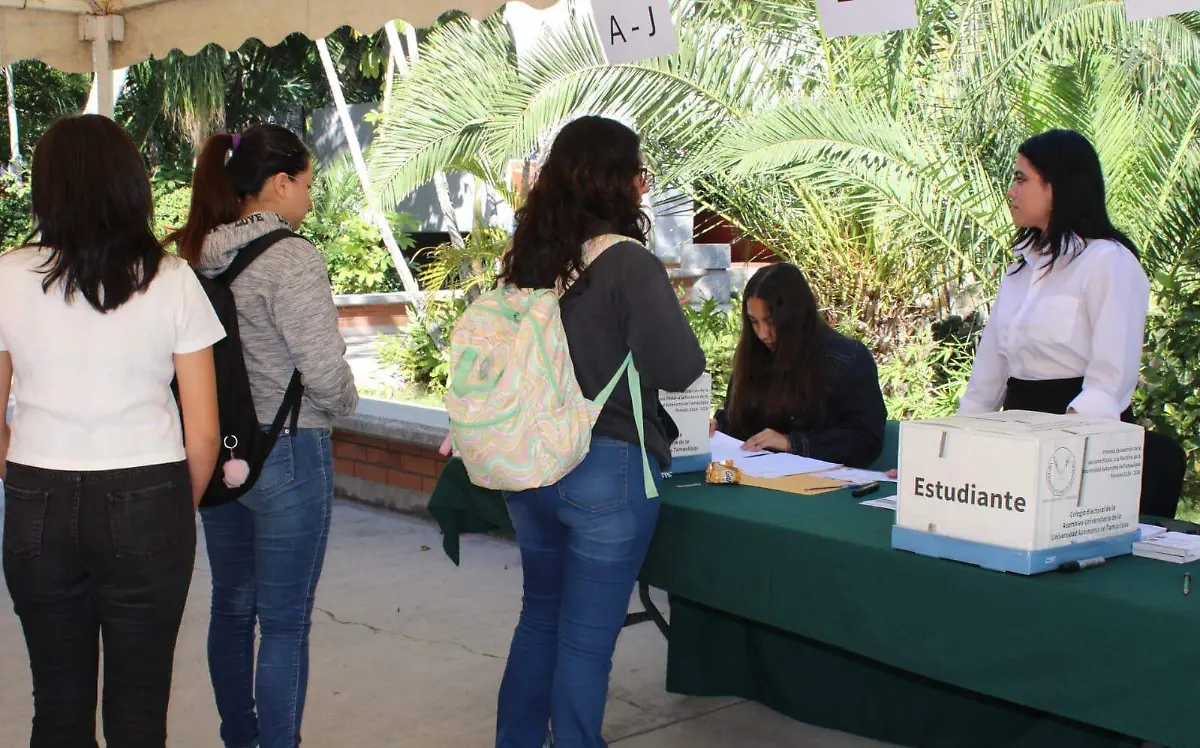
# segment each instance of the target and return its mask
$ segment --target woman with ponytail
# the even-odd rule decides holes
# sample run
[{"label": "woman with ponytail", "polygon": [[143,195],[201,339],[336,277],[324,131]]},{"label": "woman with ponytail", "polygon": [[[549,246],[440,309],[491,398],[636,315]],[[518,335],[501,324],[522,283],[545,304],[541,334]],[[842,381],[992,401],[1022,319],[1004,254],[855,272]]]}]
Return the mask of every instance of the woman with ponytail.
[{"label": "woman with ponytail", "polygon": [[[307,685],[311,614],[326,547],[333,496],[331,428],[335,418],[353,413],[358,397],[341,336],[323,255],[309,242],[293,234],[274,243],[232,282],[244,358],[259,423],[272,423],[295,370],[301,374],[304,392],[296,430],[283,430],[252,489],[237,501],[200,509],[214,586],[207,656],[226,748],[297,748]],[[294,133],[274,125],[258,125],[239,135],[217,135],[204,146],[194,175],[192,205],[187,224],[171,237],[183,257],[208,278],[220,275],[247,245],[275,231],[299,227],[311,206],[312,166],[308,150]],[[254,640],[256,620],[261,632],[256,665]]]}]

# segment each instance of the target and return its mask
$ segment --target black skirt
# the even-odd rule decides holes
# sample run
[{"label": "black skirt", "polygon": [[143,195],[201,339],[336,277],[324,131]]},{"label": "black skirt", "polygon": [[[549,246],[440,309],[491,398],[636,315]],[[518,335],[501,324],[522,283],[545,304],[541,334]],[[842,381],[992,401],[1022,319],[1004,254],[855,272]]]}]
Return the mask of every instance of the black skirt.
[{"label": "black skirt", "polygon": [[[1174,518],[1182,491],[1186,467],[1186,454],[1177,441],[1165,435],[1146,430],[1143,457],[1141,514]],[[1035,381],[1009,378],[1003,406],[1003,410],[1021,410],[1060,414],[1065,414],[1071,403],[1082,391],[1084,379],[1080,378]],[[1132,407],[1128,407],[1122,414],[1121,420],[1130,423],[1134,422]]]},{"label": "black skirt", "polygon": [[[1071,403],[1083,390],[1084,377],[1078,378],[1043,380],[1027,380],[1012,378],[1008,380],[1005,398],[1002,406],[1004,410],[1022,410],[1058,414],[1065,414]],[[1132,407],[1128,407],[1122,414],[1122,420],[1128,423],[1134,422]]]}]

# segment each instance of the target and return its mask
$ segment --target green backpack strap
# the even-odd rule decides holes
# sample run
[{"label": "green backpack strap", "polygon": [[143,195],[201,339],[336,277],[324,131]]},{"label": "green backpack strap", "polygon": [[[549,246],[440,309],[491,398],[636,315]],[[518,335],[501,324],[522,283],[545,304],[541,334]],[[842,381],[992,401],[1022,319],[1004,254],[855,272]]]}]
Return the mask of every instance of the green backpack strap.
[{"label": "green backpack strap", "polygon": [[659,496],[645,446],[643,403],[640,375],[633,363],[633,354],[630,352],[611,380],[593,402],[601,408],[605,405],[623,376],[628,372],[628,383],[634,414],[635,424],[639,439],[643,467],[645,492],[648,498],[655,498]]}]

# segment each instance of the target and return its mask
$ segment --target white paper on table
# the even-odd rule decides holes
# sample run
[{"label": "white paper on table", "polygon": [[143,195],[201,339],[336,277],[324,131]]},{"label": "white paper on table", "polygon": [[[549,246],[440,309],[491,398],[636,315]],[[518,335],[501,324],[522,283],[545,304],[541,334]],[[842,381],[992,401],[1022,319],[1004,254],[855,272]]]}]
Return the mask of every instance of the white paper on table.
[{"label": "white paper on table", "polygon": [[896,512],[898,504],[898,496],[891,496],[889,497],[878,498],[860,502],[861,505],[866,506],[888,509]]},{"label": "white paper on table", "polygon": [[846,481],[856,484],[866,484],[874,482],[887,482],[896,483],[897,479],[889,476],[883,472],[844,467],[838,469],[820,473],[820,477]]},{"label": "white paper on table", "polygon": [[718,431],[713,434],[710,440],[711,461],[716,462],[724,462],[728,460],[735,460],[754,455],[765,455],[769,453],[764,450],[756,451],[745,451],[741,449],[744,442]]},{"label": "white paper on table", "polygon": [[787,453],[771,453],[758,456],[748,456],[735,459],[734,465],[748,476],[760,478],[774,478],[825,471],[837,467],[836,463],[832,463]]}]

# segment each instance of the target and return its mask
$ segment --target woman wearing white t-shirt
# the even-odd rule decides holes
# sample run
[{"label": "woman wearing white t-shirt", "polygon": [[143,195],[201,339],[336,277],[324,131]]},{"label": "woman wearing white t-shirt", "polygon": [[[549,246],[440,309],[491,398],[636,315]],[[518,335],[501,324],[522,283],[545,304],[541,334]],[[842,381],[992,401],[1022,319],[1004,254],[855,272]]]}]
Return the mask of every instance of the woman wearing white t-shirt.
[{"label": "woman wearing white t-shirt", "polygon": [[[93,115],[67,119],[51,127],[38,144],[32,166],[32,201],[39,242],[0,256],[0,405],[16,396],[12,427],[0,424],[0,477],[5,479],[3,567],[10,594],[24,630],[33,678],[34,708],[32,746],[94,746],[100,637],[104,641],[103,728],[108,745],[124,748],[164,747],[174,651],[195,557],[195,507],[214,470],[220,442],[212,347],[225,333],[189,265],[166,254],[152,231],[152,192],[139,152],[129,135],[113,121]],[[177,376],[181,409],[170,387]]]},{"label": "woman wearing white t-shirt", "polygon": [[[1011,213],[1019,232],[1015,248],[1017,259],[1005,275],[979,345],[967,390],[958,411],[965,415],[1016,409],[1062,414],[1070,413],[1133,422],[1131,401],[1138,382],[1150,285],[1132,242],[1110,222],[1107,212],[1104,181],[1098,155],[1086,138],[1074,131],[1052,130],[1029,139],[1019,149],[1009,196]],[[1165,505],[1173,516],[1182,482],[1182,454],[1167,438],[1152,434],[1147,437],[1145,475],[1156,485],[1143,485],[1143,513]]]}]

